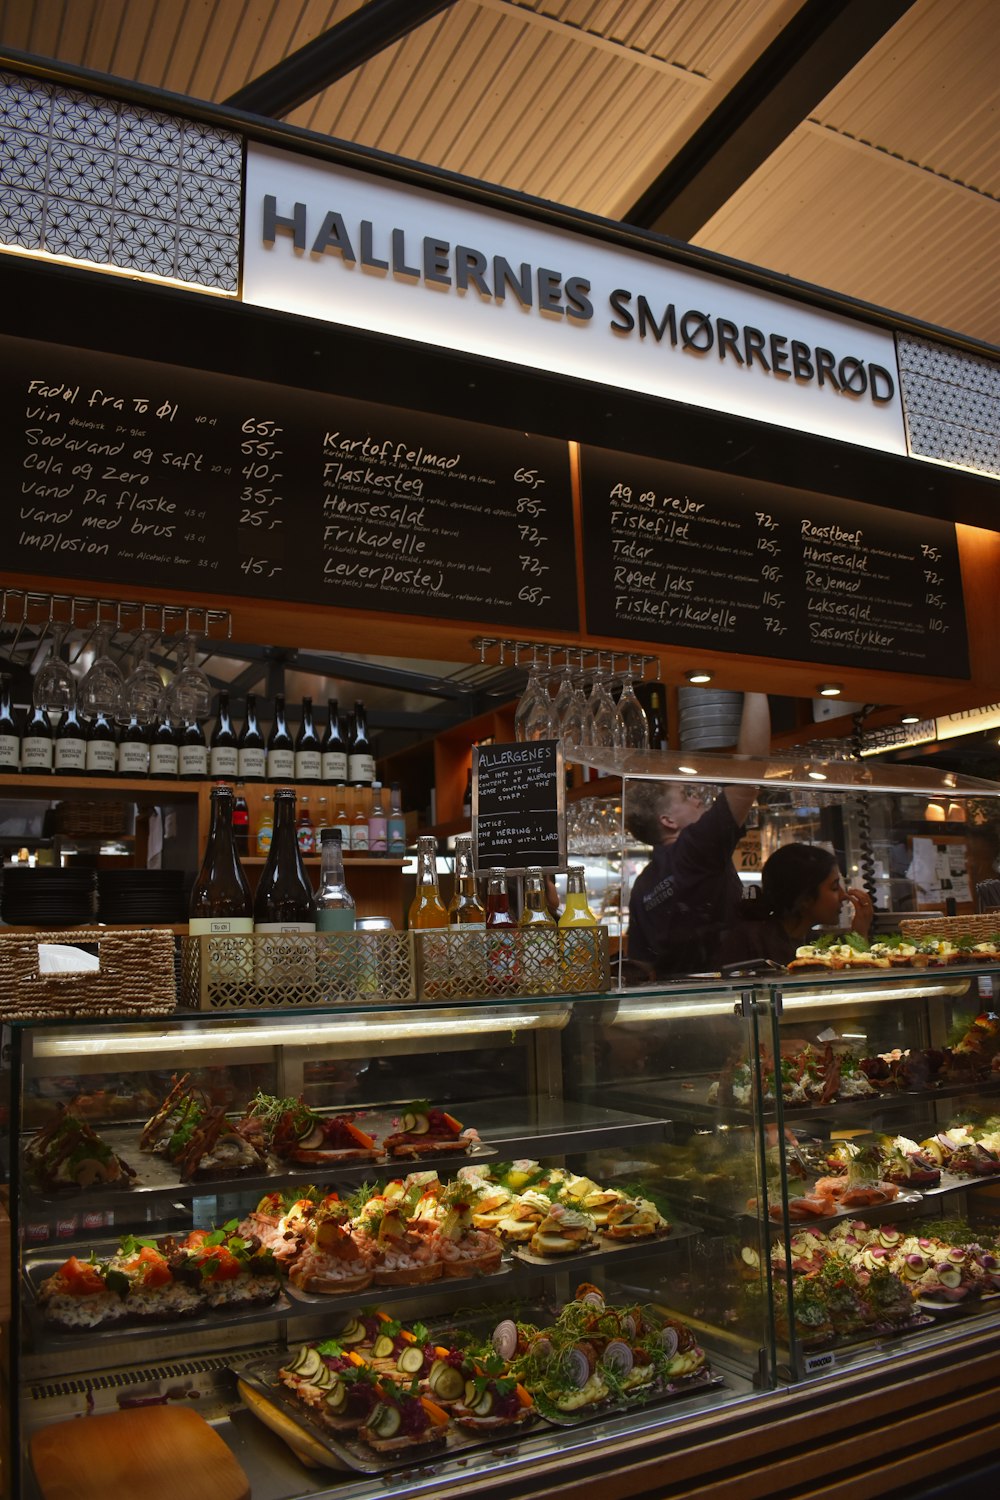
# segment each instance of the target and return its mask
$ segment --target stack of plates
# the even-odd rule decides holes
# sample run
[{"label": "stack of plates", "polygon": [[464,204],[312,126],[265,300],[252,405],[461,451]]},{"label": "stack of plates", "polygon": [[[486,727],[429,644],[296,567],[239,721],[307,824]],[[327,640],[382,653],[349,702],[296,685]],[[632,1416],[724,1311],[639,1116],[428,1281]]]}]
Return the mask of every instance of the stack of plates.
[{"label": "stack of plates", "polygon": [[184,899],[184,872],[179,870],[127,870],[98,870],[99,918],[102,923],[115,924],[176,923],[186,920],[186,905]]},{"label": "stack of plates", "polygon": [[7,925],[56,927],[89,924],[94,921],[97,910],[97,873],[91,869],[43,867],[23,869],[7,868],[4,872],[0,909],[0,918]]}]

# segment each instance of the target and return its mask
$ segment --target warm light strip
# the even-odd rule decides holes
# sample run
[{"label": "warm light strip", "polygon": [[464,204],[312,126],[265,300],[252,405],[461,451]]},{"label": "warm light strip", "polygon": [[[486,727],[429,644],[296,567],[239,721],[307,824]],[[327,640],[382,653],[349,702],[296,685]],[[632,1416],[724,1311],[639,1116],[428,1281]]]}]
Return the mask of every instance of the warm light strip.
[{"label": "warm light strip", "polygon": [[706,1017],[733,1016],[738,1006],[738,995],[734,993],[728,996],[703,1001],[682,999],[670,1000],[660,997],[648,1002],[632,998],[621,1002],[611,1024],[626,1024]]},{"label": "warm light strip", "polygon": [[949,996],[961,996],[967,993],[971,982],[970,977],[939,981],[860,989],[842,989],[838,986],[827,989],[807,990],[781,990],[781,1005],[784,1010],[810,1008],[820,1004],[828,1006],[874,1001],[927,998]]},{"label": "warm light strip", "polygon": [[71,1058],[75,1056],[98,1056],[108,1053],[185,1053],[216,1050],[221,1047],[253,1047],[275,1045],[312,1045],[323,1043],[390,1042],[403,1039],[490,1034],[515,1030],[564,1029],[571,1012],[567,1005],[539,1011],[502,1010],[485,1014],[474,1011],[438,1019],[421,1012],[408,1019],[373,1017],[367,1021],[346,1021],[327,1014],[310,1024],[296,1024],[285,1026],[209,1027],[202,1031],[160,1031],[135,1036],[115,1032],[104,1035],[34,1038],[34,1056],[38,1058]]},{"label": "warm light strip", "polygon": [[133,267],[120,267],[104,262],[95,262],[85,258],[62,255],[46,251],[5,244],[0,249],[4,254],[11,254],[46,263],[65,265],[77,269],[91,270],[114,276],[121,277],[232,300],[239,297],[238,291],[215,287],[202,283],[183,280],[137,269]]}]

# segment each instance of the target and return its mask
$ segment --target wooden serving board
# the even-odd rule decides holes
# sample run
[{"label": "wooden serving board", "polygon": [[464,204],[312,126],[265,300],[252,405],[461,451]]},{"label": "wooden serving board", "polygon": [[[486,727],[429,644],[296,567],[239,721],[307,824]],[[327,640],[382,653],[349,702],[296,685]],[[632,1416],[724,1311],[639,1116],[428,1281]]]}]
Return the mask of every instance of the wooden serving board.
[{"label": "wooden serving board", "polygon": [[31,1462],[43,1500],[105,1500],[132,1495],[151,1500],[250,1500],[250,1481],[222,1439],[200,1415],[188,1407],[154,1406],[79,1418],[46,1427],[33,1436],[30,1443]]}]

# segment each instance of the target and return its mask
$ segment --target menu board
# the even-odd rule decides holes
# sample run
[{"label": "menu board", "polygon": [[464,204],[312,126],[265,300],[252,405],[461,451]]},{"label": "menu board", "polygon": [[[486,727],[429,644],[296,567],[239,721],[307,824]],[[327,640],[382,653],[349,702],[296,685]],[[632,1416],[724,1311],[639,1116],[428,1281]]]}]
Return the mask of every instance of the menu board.
[{"label": "menu board", "polygon": [[4,550],[5,570],[182,590],[198,602],[199,592],[280,599],[488,623],[531,632],[578,629],[568,446],[556,440],[237,377],[15,338],[0,338],[0,402],[14,419],[0,461],[10,498]]},{"label": "menu board", "polygon": [[472,826],[475,867],[480,871],[498,867],[521,870],[530,866],[559,867],[565,864],[564,782],[561,747],[557,739],[473,747],[473,782]]},{"label": "menu board", "polygon": [[969,676],[963,595],[955,529],[952,524],[833,497],[586,446],[582,451],[583,532],[588,631],[595,634],[824,664],[954,677]]}]

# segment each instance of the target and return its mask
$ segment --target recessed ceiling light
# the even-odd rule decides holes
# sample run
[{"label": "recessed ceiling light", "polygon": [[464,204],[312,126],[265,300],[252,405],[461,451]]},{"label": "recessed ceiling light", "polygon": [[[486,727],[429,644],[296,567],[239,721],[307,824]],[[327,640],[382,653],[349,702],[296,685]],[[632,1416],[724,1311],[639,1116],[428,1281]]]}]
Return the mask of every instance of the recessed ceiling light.
[{"label": "recessed ceiling light", "polygon": [[900,722],[905,725],[912,725],[920,722],[920,716],[914,713],[909,713],[901,715]]},{"label": "recessed ceiling light", "polygon": [[705,669],[697,669],[686,672],[687,681],[692,684],[705,684],[711,681],[713,676],[712,672]]},{"label": "recessed ceiling light", "polygon": [[838,684],[828,684],[820,684],[818,689],[820,696],[827,697],[835,697],[840,695],[842,691],[842,686]]}]

